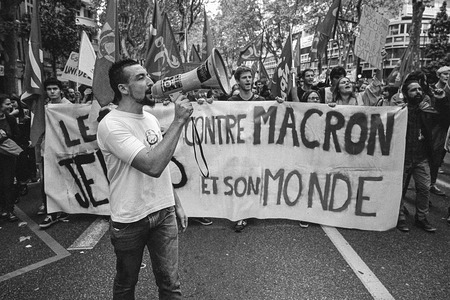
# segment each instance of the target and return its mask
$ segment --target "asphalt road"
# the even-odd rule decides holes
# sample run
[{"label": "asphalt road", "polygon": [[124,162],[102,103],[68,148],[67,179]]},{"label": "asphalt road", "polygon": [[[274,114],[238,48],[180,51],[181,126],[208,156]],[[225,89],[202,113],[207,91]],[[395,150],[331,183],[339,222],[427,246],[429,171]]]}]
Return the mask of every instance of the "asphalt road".
[{"label": "asphalt road", "polygon": [[[250,220],[249,226],[241,233],[234,233],[232,221],[214,218],[214,225],[206,226],[192,223],[185,233],[180,234],[180,270],[184,299],[413,299],[450,299],[450,227],[445,220],[450,202],[450,158],[448,154],[443,173],[439,175],[439,182],[448,197],[431,196],[432,207],[428,218],[438,229],[436,233],[428,233],[412,225],[413,215],[407,217],[412,230],[405,234],[395,229],[384,232],[375,232],[332,228],[313,225],[306,229],[300,228],[297,222],[286,220]],[[112,299],[112,283],[115,271],[115,259],[108,232],[103,235],[92,250],[67,250],[93,222],[102,222],[102,218],[90,215],[71,215],[68,222],[61,222],[44,231],[37,229],[37,224],[45,217],[35,215],[40,202],[39,185],[29,185],[29,194],[21,198],[16,208],[22,221],[12,223],[0,220],[0,299]],[[144,254],[144,262],[136,292],[136,299],[158,299],[148,254]],[[414,192],[411,185],[407,195],[409,211],[414,212],[413,204]]]}]

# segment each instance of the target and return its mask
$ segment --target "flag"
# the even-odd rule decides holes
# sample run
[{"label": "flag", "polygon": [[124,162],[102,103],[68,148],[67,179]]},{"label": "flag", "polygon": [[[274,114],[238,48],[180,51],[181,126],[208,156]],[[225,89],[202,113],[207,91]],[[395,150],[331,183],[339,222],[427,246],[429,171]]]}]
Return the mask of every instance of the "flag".
[{"label": "flag", "polygon": [[263,63],[259,60],[253,63],[251,68],[252,72],[254,75],[254,81],[259,80],[267,84],[270,89],[270,79],[266,69],[265,68]]},{"label": "flag", "polygon": [[184,72],[181,57],[179,53],[178,48],[167,14],[164,13],[162,26],[157,30],[157,34],[151,47],[145,62],[145,67],[152,80],[156,81],[166,77],[173,76]]},{"label": "flag", "polygon": [[259,62],[259,66],[260,80],[267,83],[269,88],[270,88],[270,79],[266,69],[264,65],[260,60]]},{"label": "flag", "polygon": [[260,80],[259,67],[258,61],[256,61],[252,64],[251,69],[251,71],[253,76],[253,80],[254,82],[258,80]]},{"label": "flag", "polygon": [[314,48],[316,52],[318,57],[322,57],[322,55],[326,50],[328,42],[330,38],[334,38],[341,4],[341,0],[334,0],[325,17],[323,21],[319,23],[317,27],[316,32],[313,43],[315,42],[316,44]]},{"label": "flag", "polygon": [[191,47],[190,57],[189,61],[193,63],[201,63],[201,61],[202,61],[198,52],[197,49],[194,44]]},{"label": "flag", "polygon": [[96,59],[96,55],[92,45],[85,31],[82,31],[82,36],[80,46],[78,64],[78,69],[83,72],[85,73],[92,79],[94,75],[94,68]]},{"label": "flag", "polygon": [[418,56],[418,53],[414,53],[414,51],[410,44],[404,51],[399,61],[387,78],[388,85],[392,85],[396,87],[400,87],[403,83],[404,78],[405,79],[406,75],[414,71],[415,71],[413,62],[414,58]]},{"label": "flag", "polygon": [[302,32],[298,32],[297,37],[296,48],[295,46],[293,61],[294,59],[294,67],[300,67],[301,63],[301,42]]},{"label": "flag", "polygon": [[317,47],[318,45],[319,37],[319,33],[317,30],[318,27],[321,22],[320,21],[320,16],[317,21],[316,28],[311,46],[309,55],[310,59],[310,63],[318,59]]},{"label": "flag", "polygon": [[263,38],[263,34],[260,35],[262,36],[255,41],[257,42],[251,42],[249,43],[240,50],[240,54],[237,63],[237,65],[239,65],[243,63],[241,62],[248,61],[260,60],[262,55]]},{"label": "flag", "polygon": [[202,61],[206,61],[209,56],[211,55],[213,47],[213,43],[210,26],[205,9],[204,10],[204,24],[202,40],[202,47],[201,51],[202,57]]},{"label": "flag", "polygon": [[145,57],[147,57],[157,35],[157,30],[162,27],[163,19],[157,0],[154,0],[154,7],[152,17],[152,23],[150,26],[150,32],[149,37],[146,44],[146,48]]},{"label": "flag", "polygon": [[101,30],[98,53],[95,63],[93,78],[93,92],[95,97],[101,106],[104,106],[110,103],[114,100],[114,94],[109,82],[109,77],[108,72],[113,63],[119,59],[119,36],[118,31],[117,8],[117,0],[109,0],[106,11],[106,21]]},{"label": "flag", "polygon": [[39,0],[34,0],[34,6],[31,23],[31,30],[28,45],[28,51],[26,57],[24,80],[24,92],[20,98],[28,105],[32,115],[30,134],[31,145],[35,146],[45,131],[45,113],[44,104],[45,92],[43,86],[43,53],[41,45],[41,27],[39,17]]},{"label": "flag", "polygon": [[277,66],[273,75],[271,89],[273,97],[280,97],[286,99],[289,92],[289,89],[291,85],[290,81],[291,81],[290,71],[292,67],[292,37],[290,31],[289,34],[287,41],[286,41],[280,57],[281,61]]}]

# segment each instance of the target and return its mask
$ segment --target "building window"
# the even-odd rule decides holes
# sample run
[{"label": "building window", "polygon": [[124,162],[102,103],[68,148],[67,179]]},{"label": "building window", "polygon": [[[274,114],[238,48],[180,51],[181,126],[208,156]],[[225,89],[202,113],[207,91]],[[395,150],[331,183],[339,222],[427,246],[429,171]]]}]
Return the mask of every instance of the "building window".
[{"label": "building window", "polygon": [[404,41],[404,37],[395,37],[394,40],[394,42],[403,42]]},{"label": "building window", "polygon": [[398,35],[399,33],[399,24],[395,24],[397,25],[393,25],[389,26],[389,35]]},{"label": "building window", "polygon": [[391,37],[386,39],[386,44],[391,43],[392,43],[392,38]]}]

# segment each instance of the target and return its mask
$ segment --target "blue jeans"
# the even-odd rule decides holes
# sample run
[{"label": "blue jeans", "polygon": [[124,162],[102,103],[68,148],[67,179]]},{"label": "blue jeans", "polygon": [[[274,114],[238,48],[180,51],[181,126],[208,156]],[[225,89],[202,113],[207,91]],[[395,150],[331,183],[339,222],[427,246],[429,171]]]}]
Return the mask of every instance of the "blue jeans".
[{"label": "blue jeans", "polygon": [[405,220],[406,218],[404,208],[404,198],[411,176],[414,180],[416,193],[415,207],[416,205],[416,219],[421,220],[425,219],[429,211],[430,181],[430,169],[429,164],[427,159],[417,162],[405,162],[404,168],[403,179],[403,193],[402,197],[400,210],[399,215],[399,220]]},{"label": "blue jeans", "polygon": [[152,267],[159,293],[159,299],[181,299],[181,293],[178,269],[178,230],[174,207],[169,207],[151,214],[144,218],[134,223],[120,223],[111,221],[110,232],[111,230],[111,240],[117,258],[116,265],[116,273],[113,290],[113,299],[135,299],[135,287],[137,283],[142,261],[144,248],[147,246],[152,263]]}]

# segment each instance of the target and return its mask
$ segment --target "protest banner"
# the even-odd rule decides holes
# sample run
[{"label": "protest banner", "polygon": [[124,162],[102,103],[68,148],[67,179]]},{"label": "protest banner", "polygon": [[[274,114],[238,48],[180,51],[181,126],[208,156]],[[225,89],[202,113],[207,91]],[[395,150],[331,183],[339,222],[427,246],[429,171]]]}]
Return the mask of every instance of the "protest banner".
[{"label": "protest banner", "polygon": [[88,76],[88,74],[78,69],[79,54],[76,52],[71,52],[71,53],[67,61],[60,78],[58,78],[62,81],[68,81],[68,80],[79,83],[80,84],[84,84],[88,86],[92,86],[92,78]]},{"label": "protest banner", "polygon": [[106,174],[106,168],[102,154],[98,147],[96,139],[97,122],[89,122],[88,118],[91,108],[90,104],[47,104],[46,109],[46,122],[44,158],[45,178],[45,190],[47,197],[47,207],[48,213],[63,211],[69,213],[83,213],[103,215],[109,215],[109,189]]},{"label": "protest banner", "polygon": [[385,44],[387,33],[388,35],[389,20],[368,6],[364,6],[359,25],[358,24],[359,30],[355,43],[355,55],[367,62],[377,69],[381,69],[382,57],[382,50]]},{"label": "protest banner", "polygon": [[[192,121],[185,126],[170,166],[173,182],[187,215],[191,217],[214,217],[235,220],[253,217],[261,219],[276,218],[299,220],[332,226],[368,230],[388,230],[396,226],[401,197],[407,111],[396,107],[374,107],[340,106],[333,108],[323,104],[291,103],[278,104],[274,101],[256,102],[223,102],[217,101],[211,104],[194,105],[194,123],[197,128],[210,174],[208,178],[203,177],[194,156]],[[88,106],[53,105],[47,108],[48,124],[46,135],[49,139],[45,154],[53,162],[46,162],[46,189],[49,193],[49,207],[67,208],[69,213],[79,212],[94,213],[94,209],[107,208],[107,182],[101,156],[93,139],[97,125],[87,123]],[[174,108],[172,103],[167,106],[159,105],[145,109],[157,117],[163,129],[168,127],[173,119]],[[83,204],[87,207],[76,207]]]}]

